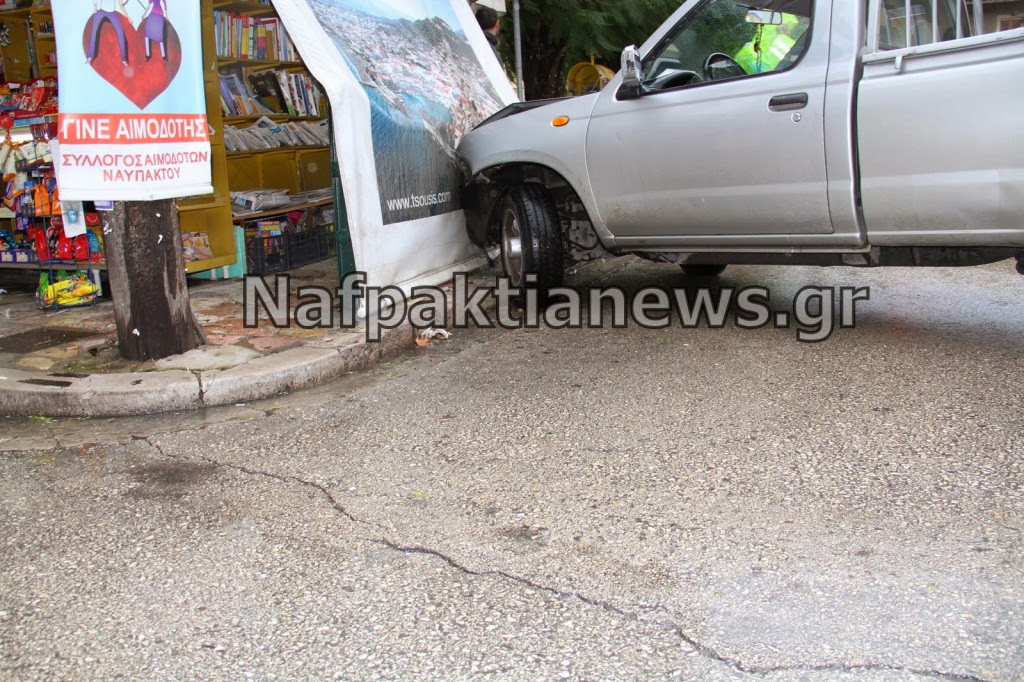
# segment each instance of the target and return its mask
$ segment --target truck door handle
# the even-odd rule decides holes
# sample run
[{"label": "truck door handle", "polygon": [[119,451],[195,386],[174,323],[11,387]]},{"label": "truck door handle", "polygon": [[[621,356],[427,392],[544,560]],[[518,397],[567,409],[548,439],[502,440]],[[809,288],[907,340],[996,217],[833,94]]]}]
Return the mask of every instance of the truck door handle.
[{"label": "truck door handle", "polygon": [[792,94],[779,95],[772,97],[769,102],[769,110],[774,111],[789,111],[804,108],[808,102],[808,95],[805,93],[790,93]]}]

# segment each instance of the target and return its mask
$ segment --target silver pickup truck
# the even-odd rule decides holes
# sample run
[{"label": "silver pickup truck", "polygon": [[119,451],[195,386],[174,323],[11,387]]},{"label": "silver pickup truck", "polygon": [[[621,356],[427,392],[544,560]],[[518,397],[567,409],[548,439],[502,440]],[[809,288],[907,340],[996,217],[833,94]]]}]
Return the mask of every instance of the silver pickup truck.
[{"label": "silver pickup truck", "polygon": [[728,264],[907,265],[974,265],[1016,257],[1024,272],[1024,28],[985,34],[980,0],[847,0],[688,0],[639,48],[625,48],[620,72],[602,91],[580,97],[514,104],[479,124],[458,146],[468,175],[462,198],[471,239],[486,249],[500,245],[503,266],[517,287],[532,272],[541,291],[562,284],[566,265],[601,253],[632,254],[681,265],[690,274],[715,275]]}]

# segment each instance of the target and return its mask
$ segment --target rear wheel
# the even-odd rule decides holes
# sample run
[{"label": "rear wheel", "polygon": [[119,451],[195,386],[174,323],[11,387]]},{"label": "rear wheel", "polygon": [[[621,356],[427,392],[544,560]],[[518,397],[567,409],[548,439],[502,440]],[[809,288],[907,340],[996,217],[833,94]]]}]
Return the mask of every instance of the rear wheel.
[{"label": "rear wheel", "polygon": [[504,198],[500,213],[500,240],[502,265],[514,288],[525,285],[525,275],[532,274],[537,276],[536,287],[543,301],[549,290],[562,285],[564,277],[563,253],[560,226],[556,207],[547,190],[542,185],[527,183],[511,189]]},{"label": "rear wheel", "polygon": [[685,264],[680,266],[686,275],[696,277],[714,277],[719,275],[726,269],[727,265],[717,264]]}]

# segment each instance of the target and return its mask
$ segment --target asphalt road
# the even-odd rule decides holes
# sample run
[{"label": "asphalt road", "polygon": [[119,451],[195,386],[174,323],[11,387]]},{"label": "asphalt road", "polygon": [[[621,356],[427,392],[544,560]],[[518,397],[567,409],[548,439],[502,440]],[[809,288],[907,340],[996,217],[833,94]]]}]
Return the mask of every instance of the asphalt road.
[{"label": "asphalt road", "polygon": [[[720,280],[726,286],[767,285],[775,311],[787,311],[802,285],[871,287],[871,299],[858,303],[856,324],[817,344],[799,343],[793,329],[645,328],[469,332],[363,375],[264,403],[144,419],[0,422],[0,654],[0,676],[18,679],[424,679],[738,679],[807,680],[1024,679],[1024,455],[1021,380],[1024,375],[1024,280],[1005,263],[963,270],[731,268]],[[671,267],[621,261],[582,270],[580,279],[600,284],[681,286],[685,278]]]}]

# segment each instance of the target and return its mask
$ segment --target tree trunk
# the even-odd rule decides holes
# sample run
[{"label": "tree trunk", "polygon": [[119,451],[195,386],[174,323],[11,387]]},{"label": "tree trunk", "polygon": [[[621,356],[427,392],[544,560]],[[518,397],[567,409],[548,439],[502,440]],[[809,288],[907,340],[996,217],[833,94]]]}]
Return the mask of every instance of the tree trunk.
[{"label": "tree trunk", "polygon": [[567,50],[565,46],[553,46],[541,41],[546,39],[542,31],[542,27],[538,26],[533,32],[524,32],[523,59],[524,90],[527,100],[532,100],[563,96],[567,93],[564,78]]},{"label": "tree trunk", "polygon": [[173,199],[145,202],[115,202],[113,211],[109,213],[111,230],[105,237],[108,274],[116,321],[119,350],[124,358],[136,361],[162,358],[195,349],[202,336],[191,310],[186,282],[177,212]]}]

